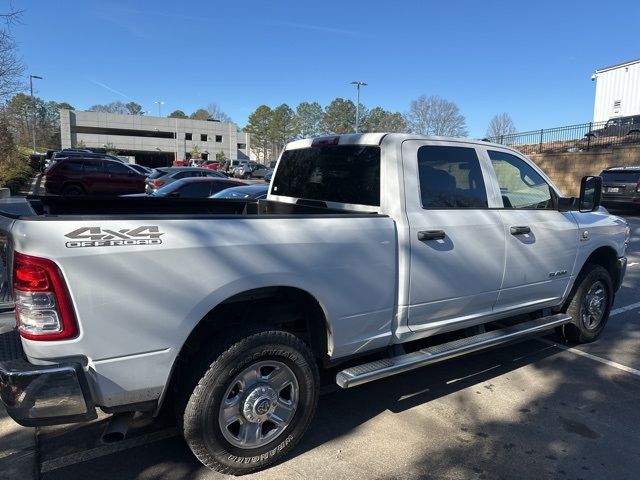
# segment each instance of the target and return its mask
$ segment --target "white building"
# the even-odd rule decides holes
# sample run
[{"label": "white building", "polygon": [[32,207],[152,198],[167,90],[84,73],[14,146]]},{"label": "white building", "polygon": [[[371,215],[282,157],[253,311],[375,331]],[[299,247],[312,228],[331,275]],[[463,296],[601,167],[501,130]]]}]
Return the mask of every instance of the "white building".
[{"label": "white building", "polygon": [[640,59],[635,60],[599,69],[591,77],[596,83],[594,114],[593,122],[601,122],[614,118],[640,114]]},{"label": "white building", "polygon": [[153,167],[172,165],[173,159],[184,159],[186,154],[196,150],[202,158],[215,159],[217,153],[222,152],[227,159],[249,159],[250,134],[239,131],[235,124],[216,121],[207,121],[161,117],[111,114],[98,112],[75,111],[60,109],[61,139],[62,148],[72,148],[80,146],[91,149],[112,150],[123,156],[134,156],[136,163]]}]

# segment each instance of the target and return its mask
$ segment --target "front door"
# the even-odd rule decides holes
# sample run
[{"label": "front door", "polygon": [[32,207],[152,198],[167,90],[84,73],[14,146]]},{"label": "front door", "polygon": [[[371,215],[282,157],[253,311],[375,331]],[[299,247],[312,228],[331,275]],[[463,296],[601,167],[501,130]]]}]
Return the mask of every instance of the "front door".
[{"label": "front door", "polygon": [[490,314],[497,299],[502,279],[505,259],[505,236],[499,211],[490,209],[496,200],[487,193],[488,164],[481,162],[474,145],[462,142],[441,142],[413,140],[404,142],[402,151],[405,187],[405,200],[409,226],[410,260],[408,310],[408,325],[411,330],[439,332],[463,327],[475,323],[477,318]]},{"label": "front door", "polygon": [[496,312],[534,306],[544,307],[559,304],[569,283],[576,257],[579,242],[577,225],[571,212],[559,212],[556,207],[556,194],[541,174],[525,161],[514,154],[497,148],[489,148],[486,152],[492,166],[500,193],[503,206],[500,210],[506,241],[506,258],[503,285],[495,308]]}]

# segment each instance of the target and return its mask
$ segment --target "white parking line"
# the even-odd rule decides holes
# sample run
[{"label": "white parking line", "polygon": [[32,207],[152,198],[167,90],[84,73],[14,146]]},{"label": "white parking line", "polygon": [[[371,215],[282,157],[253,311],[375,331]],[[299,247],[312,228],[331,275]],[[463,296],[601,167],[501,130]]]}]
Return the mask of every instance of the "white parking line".
[{"label": "white parking line", "polygon": [[619,363],[600,357],[593,355],[573,347],[568,347],[549,340],[542,338],[537,339],[542,342],[556,347],[563,350],[568,351],[577,355],[585,357],[595,361],[615,368],[640,377],[640,370],[635,369]]},{"label": "white parking line", "polygon": [[640,302],[636,302],[636,303],[628,305],[628,306],[618,308],[611,310],[609,316],[614,316],[624,312],[640,308]]},{"label": "white parking line", "polygon": [[113,444],[101,446],[84,451],[68,455],[45,461],[41,463],[40,472],[44,473],[72,465],[108,455],[162,440],[176,436],[178,432],[177,428],[168,428],[163,430],[121,441]]}]

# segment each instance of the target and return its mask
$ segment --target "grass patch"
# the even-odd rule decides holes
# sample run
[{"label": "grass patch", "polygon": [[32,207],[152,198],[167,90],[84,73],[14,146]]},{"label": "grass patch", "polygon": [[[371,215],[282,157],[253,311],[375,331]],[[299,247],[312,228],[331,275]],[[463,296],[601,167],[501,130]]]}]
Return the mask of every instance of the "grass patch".
[{"label": "grass patch", "polygon": [[36,174],[27,163],[29,153],[20,148],[15,157],[11,159],[0,163],[0,187],[9,188],[12,195],[17,194],[31,179]]}]

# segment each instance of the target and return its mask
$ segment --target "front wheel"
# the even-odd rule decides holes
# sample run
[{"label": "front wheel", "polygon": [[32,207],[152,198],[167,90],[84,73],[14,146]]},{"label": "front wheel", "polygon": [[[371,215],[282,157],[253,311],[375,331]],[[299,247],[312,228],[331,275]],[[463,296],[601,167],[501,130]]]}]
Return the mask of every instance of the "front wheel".
[{"label": "front wheel", "polygon": [[602,332],[607,322],[614,297],[613,284],[609,272],[600,265],[587,264],[577,279],[565,306],[564,311],[573,318],[573,322],[560,327],[558,332],[565,341],[576,343],[586,343],[596,340]]},{"label": "front wheel", "polygon": [[264,331],[245,337],[227,348],[209,365],[201,365],[203,373],[187,401],[182,418],[184,437],[195,456],[206,466],[223,473],[239,475],[260,470],[284,457],[298,442],[307,429],[315,412],[318,398],[319,376],[315,360],[309,348],[296,336],[284,331]]}]

